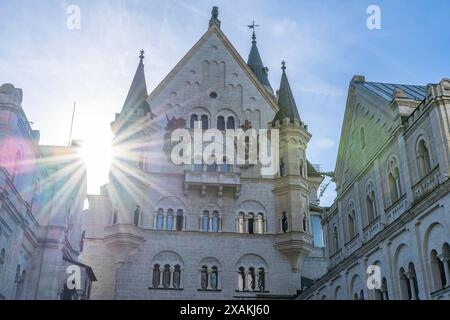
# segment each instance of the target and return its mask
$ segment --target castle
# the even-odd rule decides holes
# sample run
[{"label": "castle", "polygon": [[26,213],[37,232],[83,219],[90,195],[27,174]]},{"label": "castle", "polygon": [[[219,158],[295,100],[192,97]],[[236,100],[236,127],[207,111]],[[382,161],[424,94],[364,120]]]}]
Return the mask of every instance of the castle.
[{"label": "castle", "polygon": [[[424,87],[367,82],[361,75],[351,80],[334,181],[337,185],[337,200],[330,208],[321,208],[317,193],[326,173],[319,172],[307,159],[307,147],[312,133],[303,121],[288,80],[288,71],[283,61],[280,86],[274,92],[257,46],[254,25],[250,52],[245,62],[222,31],[218,11],[214,6],[207,31],[153,91],[148,94],[144,71],[144,51],[139,57],[138,66],[122,109],[111,124],[113,134],[113,155],[109,183],[102,187],[100,195],[86,195],[86,172],[75,140],[70,147],[39,146],[39,131],[32,130],[21,106],[22,92],[9,83],[0,87],[0,251],[0,297],[7,299],[366,299],[449,299],[450,267],[449,262],[450,80]],[[226,156],[214,157],[207,162],[173,163],[173,133],[180,129],[192,134],[197,129],[227,133],[232,130],[250,132],[267,129],[278,134],[276,172],[265,174],[261,162],[250,163],[250,141],[261,141],[261,136],[244,138],[245,163],[236,163]],[[74,289],[68,285],[69,269],[74,266],[81,272],[80,285]],[[366,284],[369,269],[379,271],[371,289]]]}]

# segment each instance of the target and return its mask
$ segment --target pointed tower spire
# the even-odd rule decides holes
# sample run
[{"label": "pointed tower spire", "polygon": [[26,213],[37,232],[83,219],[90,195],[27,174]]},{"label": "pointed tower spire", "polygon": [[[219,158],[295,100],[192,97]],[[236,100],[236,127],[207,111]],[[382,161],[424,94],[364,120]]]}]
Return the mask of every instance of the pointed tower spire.
[{"label": "pointed tower spire", "polygon": [[285,61],[282,61],[282,75],[281,79],[280,88],[278,92],[278,100],[279,110],[275,116],[274,121],[278,121],[276,120],[282,121],[286,118],[289,118],[292,123],[295,120],[301,121],[296,104],[286,73],[286,65]]},{"label": "pointed tower spire", "polygon": [[268,68],[264,66],[258,49],[257,44],[255,30],[260,25],[255,25],[254,20],[251,25],[248,25],[249,28],[252,29],[252,46],[249,55],[247,64],[250,68],[256,77],[265,88],[273,95],[273,90],[268,79]]},{"label": "pointed tower spire", "polygon": [[139,108],[143,110],[144,115],[148,114],[148,113],[152,114],[150,107],[146,100],[148,95],[145,76],[144,69],[144,65],[143,61],[145,57],[144,54],[146,53],[141,49],[139,58],[140,60],[137,69],[130,87],[125,101],[123,107],[122,112],[128,112],[131,110],[135,110]]}]

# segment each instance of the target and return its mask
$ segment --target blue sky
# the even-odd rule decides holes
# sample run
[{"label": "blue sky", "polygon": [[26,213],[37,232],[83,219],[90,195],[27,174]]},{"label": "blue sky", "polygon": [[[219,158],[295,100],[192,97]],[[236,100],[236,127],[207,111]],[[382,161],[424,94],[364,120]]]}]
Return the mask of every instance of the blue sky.
[{"label": "blue sky", "polygon": [[[121,108],[138,62],[138,51],[143,48],[147,53],[145,61],[148,88],[150,92],[192,46],[206,30],[212,5],[219,6],[222,29],[243,57],[247,58],[250,47],[250,32],[246,26],[253,20],[261,26],[257,29],[258,45],[264,62],[269,68],[270,81],[275,89],[279,86],[281,59],[287,60],[288,74],[301,116],[308,125],[313,136],[309,146],[308,157],[312,163],[320,164],[323,170],[334,170],[349,80],[356,74],[363,74],[368,81],[420,84],[435,83],[450,75],[450,2],[445,0],[421,1],[368,1],[362,0],[330,1],[278,1],[270,0],[234,1],[183,1],[179,0],[157,1],[132,0],[60,1],[56,0],[24,1],[0,0],[0,83],[10,82],[24,90],[23,107],[34,128],[41,130],[41,144],[67,144],[73,101],[78,101],[73,137],[93,141],[98,145],[107,144],[111,136],[109,124]],[[367,7],[373,3],[381,8],[381,30],[370,30],[366,27]],[[66,25],[69,16],[66,12],[68,6],[74,4],[81,8],[81,30],[69,30]],[[99,184],[107,181],[108,166],[101,172],[89,173],[89,192],[96,193]],[[335,198],[332,186],[323,198],[323,204],[328,204]]]}]

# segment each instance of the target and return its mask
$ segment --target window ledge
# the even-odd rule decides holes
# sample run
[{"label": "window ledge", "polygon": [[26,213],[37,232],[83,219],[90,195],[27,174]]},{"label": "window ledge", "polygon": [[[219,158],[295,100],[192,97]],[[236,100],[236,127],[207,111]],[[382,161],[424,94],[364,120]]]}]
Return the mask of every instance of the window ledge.
[{"label": "window ledge", "polygon": [[148,287],[149,290],[160,290],[175,291],[181,291],[185,289],[183,288],[162,288]]},{"label": "window ledge", "polygon": [[221,289],[197,289],[197,291],[204,292],[220,292],[223,290]]},{"label": "window ledge", "polygon": [[240,290],[236,289],[235,292],[244,293],[270,293],[270,291],[266,291],[252,290],[254,291],[246,290]]}]

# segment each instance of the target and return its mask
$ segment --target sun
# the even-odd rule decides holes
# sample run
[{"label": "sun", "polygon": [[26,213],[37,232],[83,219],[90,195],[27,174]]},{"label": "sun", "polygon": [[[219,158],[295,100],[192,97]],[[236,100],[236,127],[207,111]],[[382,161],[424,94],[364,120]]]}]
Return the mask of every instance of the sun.
[{"label": "sun", "polygon": [[86,167],[87,173],[87,188],[89,194],[98,194],[100,186],[108,182],[108,176],[111,164],[111,159],[112,155],[111,148],[111,140],[107,137],[91,135],[88,139],[84,140],[82,146],[81,155]]}]

